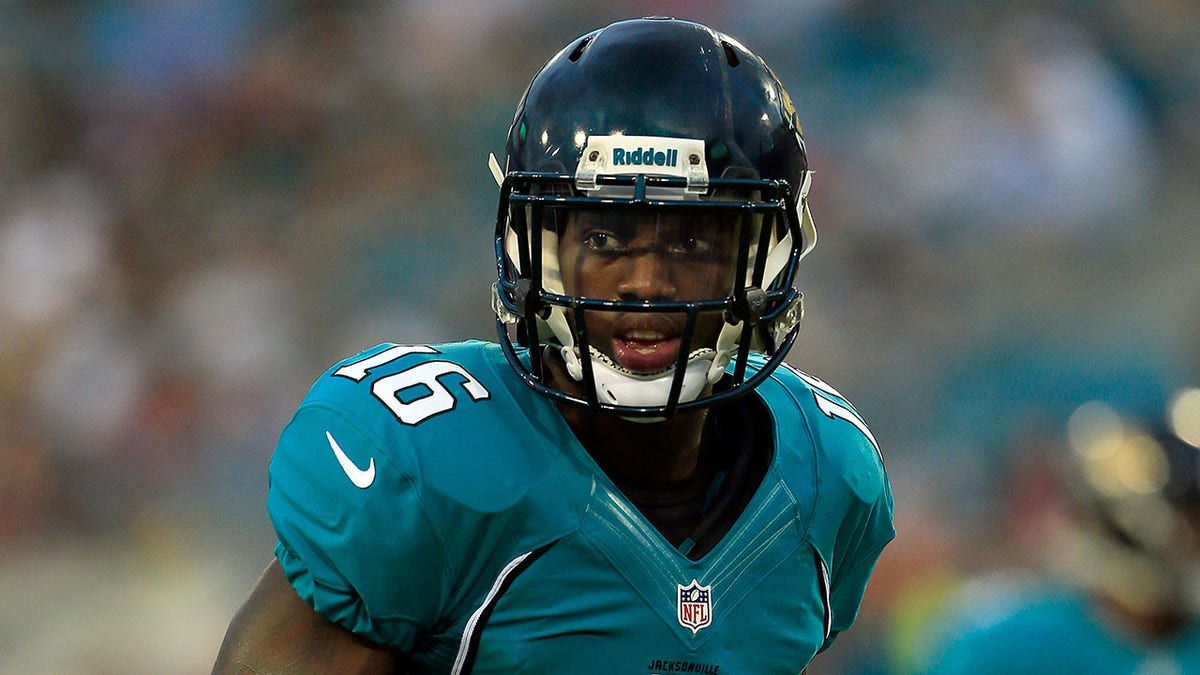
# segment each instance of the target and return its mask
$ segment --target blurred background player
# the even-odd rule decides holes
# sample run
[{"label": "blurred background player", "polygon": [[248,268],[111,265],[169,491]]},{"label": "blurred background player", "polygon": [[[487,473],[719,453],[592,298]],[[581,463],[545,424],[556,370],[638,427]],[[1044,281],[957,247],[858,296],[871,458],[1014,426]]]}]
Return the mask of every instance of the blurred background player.
[{"label": "blurred background player", "polygon": [[1187,674],[1200,672],[1200,389],[1188,388],[1174,395],[1163,418],[1142,421],[1095,400],[1078,408],[1068,422],[1064,513],[1049,520],[1047,535],[1040,538],[1048,574],[1043,579],[987,578],[968,584],[934,644],[929,662],[917,670],[938,675],[994,673]]}]

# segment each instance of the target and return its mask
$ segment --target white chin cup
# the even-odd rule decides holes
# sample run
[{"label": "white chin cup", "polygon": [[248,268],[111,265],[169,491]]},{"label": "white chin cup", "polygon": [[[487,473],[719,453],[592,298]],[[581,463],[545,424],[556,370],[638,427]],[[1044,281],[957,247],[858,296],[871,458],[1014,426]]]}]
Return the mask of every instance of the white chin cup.
[{"label": "white chin cup", "polygon": [[[593,348],[588,350],[591,355],[593,378],[599,402],[606,404],[635,407],[666,407],[675,375],[675,366],[653,374],[641,375],[623,368]],[[724,368],[713,368],[716,352],[711,349],[697,349],[689,356],[679,397],[679,404],[697,399],[705,387],[720,378]],[[560,352],[571,378],[581,382],[584,376],[581,362],[575,348],[561,347]]]}]

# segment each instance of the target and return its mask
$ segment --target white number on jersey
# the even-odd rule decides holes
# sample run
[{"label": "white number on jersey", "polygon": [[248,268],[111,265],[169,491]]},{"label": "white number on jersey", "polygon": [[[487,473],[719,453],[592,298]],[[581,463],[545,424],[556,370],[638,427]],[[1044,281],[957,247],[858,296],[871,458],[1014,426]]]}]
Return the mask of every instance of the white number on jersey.
[{"label": "white number on jersey", "polygon": [[[388,407],[403,424],[416,425],[435,415],[455,409],[457,402],[456,393],[439,378],[453,373],[462,379],[461,386],[473,402],[490,398],[490,394],[480,382],[460,365],[447,361],[426,361],[396,373],[380,378],[371,385],[372,394]],[[398,345],[339,368],[334,374],[359,382],[368,376],[371,370],[413,353],[432,354],[440,353],[432,347],[420,345]],[[400,395],[418,393],[423,388],[425,393],[409,400]]]},{"label": "white number on jersey", "polygon": [[882,459],[882,455],[877,441],[857,412],[842,403],[845,399],[837,390],[827,383],[784,362],[782,365],[812,387],[815,401],[819,409],[828,417],[844,420],[858,429],[868,440]]}]

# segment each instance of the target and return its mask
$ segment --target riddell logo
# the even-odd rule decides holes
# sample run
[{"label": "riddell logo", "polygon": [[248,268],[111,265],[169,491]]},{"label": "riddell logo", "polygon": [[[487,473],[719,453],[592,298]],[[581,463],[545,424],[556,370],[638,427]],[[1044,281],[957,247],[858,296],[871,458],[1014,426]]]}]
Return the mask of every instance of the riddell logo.
[{"label": "riddell logo", "polygon": [[656,150],[652,147],[645,148],[639,147],[634,149],[613,148],[613,157],[612,162],[614,166],[638,165],[643,166],[663,166],[676,167],[678,163],[678,149]]}]

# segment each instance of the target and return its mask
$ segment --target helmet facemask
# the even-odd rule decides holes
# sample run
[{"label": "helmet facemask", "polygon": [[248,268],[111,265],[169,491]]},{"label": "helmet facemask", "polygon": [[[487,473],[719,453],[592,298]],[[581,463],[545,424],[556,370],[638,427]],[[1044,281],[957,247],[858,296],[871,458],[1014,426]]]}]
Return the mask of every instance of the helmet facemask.
[{"label": "helmet facemask", "polygon": [[[754,386],[759,380],[747,377],[746,363],[751,349],[781,358],[795,336],[801,312],[800,296],[791,280],[800,255],[803,213],[783,182],[733,178],[712,179],[700,187],[687,176],[649,176],[645,174],[592,174],[579,170],[576,175],[510,174],[504,185],[496,248],[501,264],[496,299],[503,343],[511,348],[513,342],[530,347],[528,362],[517,368],[529,384],[555,398],[645,421],[659,420],[681,409],[707,405]],[[547,358],[560,359],[577,387],[554,387],[547,375]],[[718,386],[728,368],[729,379]]]}]

